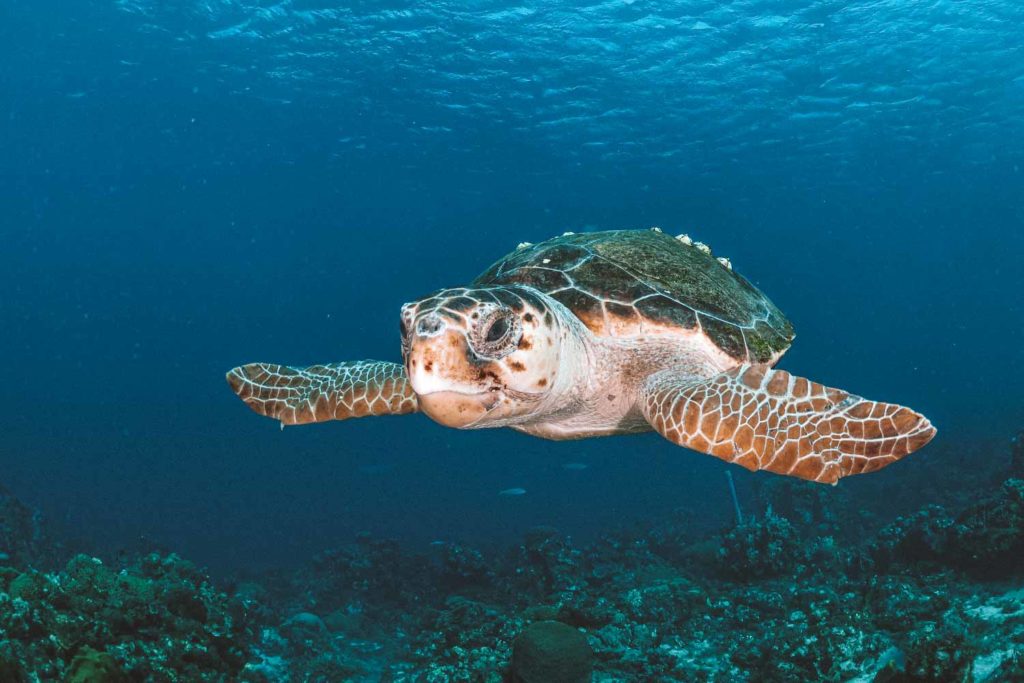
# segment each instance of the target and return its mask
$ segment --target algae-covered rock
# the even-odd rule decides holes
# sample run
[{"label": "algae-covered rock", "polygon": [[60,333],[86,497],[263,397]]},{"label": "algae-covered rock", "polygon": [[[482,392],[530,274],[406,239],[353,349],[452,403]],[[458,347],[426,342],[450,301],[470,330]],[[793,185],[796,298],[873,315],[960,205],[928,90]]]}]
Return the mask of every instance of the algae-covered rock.
[{"label": "algae-covered rock", "polygon": [[722,540],[717,556],[718,563],[723,574],[740,580],[775,577],[792,570],[800,560],[802,545],[794,527],[785,518],[769,513],[764,518],[748,521],[730,531]]},{"label": "algae-covered rock", "polygon": [[72,661],[65,679],[65,683],[125,683],[128,679],[112,655],[106,652],[98,651],[85,645],[79,652]]},{"label": "algae-covered rock", "polygon": [[30,570],[20,574],[12,580],[8,588],[8,592],[12,598],[19,598],[31,603],[40,601],[50,592],[51,588],[50,583],[44,574]]},{"label": "algae-covered rock", "polygon": [[942,621],[922,623],[909,634],[906,647],[906,668],[908,676],[913,680],[946,681],[960,681],[969,679],[972,662],[977,654],[977,646],[966,623],[959,615],[950,613],[943,616]]},{"label": "algae-covered rock", "polygon": [[1007,578],[1024,574],[1024,479],[1009,479],[996,493],[984,497],[954,518],[942,507],[935,505],[927,506],[915,514],[900,518],[885,527],[870,545],[869,553],[878,570],[887,570],[896,565],[905,565],[933,571],[951,569],[965,571],[975,577],[984,579]]},{"label": "algae-covered rock", "polygon": [[317,615],[307,612],[300,612],[290,617],[278,628],[282,637],[290,644],[292,652],[312,653],[327,649],[327,642],[330,637],[328,629],[323,620]]},{"label": "algae-covered rock", "polygon": [[557,621],[539,621],[530,625],[514,640],[511,669],[513,681],[517,683],[586,683],[592,680],[593,664],[593,652],[585,636],[576,629]]},{"label": "algae-covered rock", "polygon": [[950,531],[955,523],[942,507],[930,504],[912,515],[899,518],[882,529],[871,544],[869,552],[879,570],[888,570],[891,566],[899,564],[938,565],[946,555],[950,539]]},{"label": "algae-covered rock", "polygon": [[[140,565],[114,570],[95,558],[79,555],[71,559],[61,573],[48,574],[27,570],[10,580],[7,593],[0,592],[0,644],[6,642],[12,654],[8,659],[16,661],[29,680],[56,680],[80,683],[127,680],[152,681],[182,680],[195,681],[234,680],[252,654],[250,650],[256,631],[243,610],[237,610],[228,596],[214,589],[205,575],[175,556],[148,556]],[[0,681],[18,679],[0,676]]]},{"label": "algae-covered rock", "polygon": [[951,531],[949,545],[953,555],[952,559],[972,574],[982,578],[1005,578],[1024,574],[1024,479],[1010,479],[1005,482],[998,493],[964,511],[956,520],[956,524]]}]

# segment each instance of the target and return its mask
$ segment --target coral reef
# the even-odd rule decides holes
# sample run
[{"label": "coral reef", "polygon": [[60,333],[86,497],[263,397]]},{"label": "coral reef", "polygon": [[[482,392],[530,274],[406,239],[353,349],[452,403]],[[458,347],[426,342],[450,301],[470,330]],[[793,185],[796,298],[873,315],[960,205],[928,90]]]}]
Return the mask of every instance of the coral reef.
[{"label": "coral reef", "polygon": [[762,485],[740,524],[707,532],[697,531],[684,514],[610,534],[581,546],[551,527],[535,528],[506,550],[489,554],[458,543],[436,543],[421,555],[391,541],[359,535],[351,545],[322,553],[300,571],[279,571],[234,582],[217,582],[177,555],[153,553],[111,565],[84,554],[66,558],[63,567],[48,567],[37,516],[5,492],[0,492],[0,532],[6,550],[0,567],[0,681],[244,681],[249,683],[339,681],[508,683],[709,680],[748,681],[1024,681],[1024,479],[1010,480],[964,494],[959,506],[946,500],[886,519],[858,507],[854,498],[781,480]]},{"label": "coral reef", "polygon": [[953,516],[940,506],[929,506],[913,515],[899,519],[884,529],[872,545],[874,558],[884,570],[896,563],[960,569],[977,578],[1007,578],[1024,575],[1024,479],[1010,479],[993,495]]},{"label": "coral reef", "polygon": [[33,570],[0,570],[0,652],[4,653],[5,666],[18,677],[76,681],[165,680],[215,681],[240,673],[256,636],[243,605],[213,587],[206,576],[191,564],[176,556],[149,555],[133,566],[120,570],[111,569],[95,558],[80,555],[72,558],[61,572],[44,573]]},{"label": "coral reef", "polygon": [[792,571],[800,558],[802,542],[792,524],[786,519],[769,512],[763,519],[747,521],[723,536],[718,545],[718,564],[722,575],[739,580],[766,578],[779,576]]}]

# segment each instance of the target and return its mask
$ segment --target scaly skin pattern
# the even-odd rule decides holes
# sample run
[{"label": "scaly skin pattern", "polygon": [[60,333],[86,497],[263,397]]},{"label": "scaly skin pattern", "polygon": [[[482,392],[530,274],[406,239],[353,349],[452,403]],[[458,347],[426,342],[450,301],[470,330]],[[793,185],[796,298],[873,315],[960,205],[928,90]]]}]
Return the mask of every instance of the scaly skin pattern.
[{"label": "scaly skin pattern", "polygon": [[256,413],[279,420],[284,426],[368,416],[395,415],[417,412],[418,400],[407,379],[404,367],[400,364],[377,361],[354,361],[296,368],[276,364],[254,363],[234,368],[227,373],[227,380],[234,392]]},{"label": "scaly skin pattern", "polygon": [[777,370],[745,364],[706,380],[668,371],[653,374],[645,383],[641,392],[642,411],[654,428],[671,442],[756,470],[763,470],[825,483],[834,483],[842,477],[877,470],[926,445],[937,431],[925,417],[903,406],[872,401]]}]

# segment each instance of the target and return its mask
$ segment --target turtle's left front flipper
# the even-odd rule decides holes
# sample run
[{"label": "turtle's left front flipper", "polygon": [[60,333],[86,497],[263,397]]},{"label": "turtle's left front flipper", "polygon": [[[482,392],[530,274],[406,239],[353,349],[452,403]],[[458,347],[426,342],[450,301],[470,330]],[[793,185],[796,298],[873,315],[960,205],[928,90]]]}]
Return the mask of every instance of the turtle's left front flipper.
[{"label": "turtle's left front flipper", "polygon": [[765,470],[825,483],[835,483],[840,477],[875,471],[926,445],[937,431],[924,416],[899,405],[871,401],[777,370],[756,366],[744,365],[704,381],[670,371],[655,374],[647,380],[641,393],[641,410],[648,421],[661,435],[677,444],[739,464],[751,470]]},{"label": "turtle's left front flipper", "polygon": [[235,368],[227,373],[227,380],[234,392],[255,412],[279,420],[284,426],[368,416],[405,414],[418,411],[418,401],[407,378],[403,366],[395,363],[376,361],[354,361],[296,368],[274,364],[254,363]]}]

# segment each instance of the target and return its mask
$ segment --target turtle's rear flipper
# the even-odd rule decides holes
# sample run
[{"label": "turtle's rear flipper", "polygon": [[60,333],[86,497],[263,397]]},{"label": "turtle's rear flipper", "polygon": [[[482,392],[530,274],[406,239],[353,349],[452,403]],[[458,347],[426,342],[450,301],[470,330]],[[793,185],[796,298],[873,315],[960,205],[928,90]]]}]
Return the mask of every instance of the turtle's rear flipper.
[{"label": "turtle's rear flipper", "polygon": [[399,364],[376,361],[354,361],[298,368],[264,363],[254,363],[235,368],[227,373],[227,381],[236,394],[255,412],[279,420],[284,426],[368,416],[405,414],[417,411],[417,399],[407,379],[404,368]]},{"label": "turtle's rear flipper", "polygon": [[937,431],[925,417],[903,406],[872,401],[764,366],[745,365],[703,381],[673,372],[656,373],[647,380],[642,390],[641,409],[648,422],[664,437],[677,444],[739,464],[751,470],[761,469],[825,483],[834,483],[842,477],[877,470],[926,445]]}]

